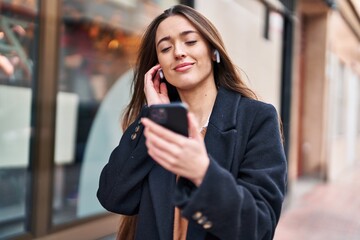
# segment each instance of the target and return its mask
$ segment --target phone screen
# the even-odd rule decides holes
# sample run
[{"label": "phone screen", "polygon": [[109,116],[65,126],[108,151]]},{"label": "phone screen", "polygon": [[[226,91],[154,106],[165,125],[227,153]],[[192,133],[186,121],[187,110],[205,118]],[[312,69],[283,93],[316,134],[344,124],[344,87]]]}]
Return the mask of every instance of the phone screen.
[{"label": "phone screen", "polygon": [[155,122],[175,132],[183,135],[188,137],[188,127],[187,112],[187,108],[184,104],[180,102],[181,103],[159,104],[151,105],[149,108],[149,118]]}]

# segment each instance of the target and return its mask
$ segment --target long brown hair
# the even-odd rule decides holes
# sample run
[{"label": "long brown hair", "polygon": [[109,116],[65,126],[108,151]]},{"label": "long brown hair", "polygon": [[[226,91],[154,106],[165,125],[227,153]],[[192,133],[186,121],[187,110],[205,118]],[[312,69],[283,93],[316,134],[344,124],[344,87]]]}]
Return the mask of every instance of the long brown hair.
[{"label": "long brown hair", "polygon": [[[186,18],[199,32],[207,41],[210,47],[219,51],[221,62],[214,64],[214,77],[217,87],[222,87],[239,92],[243,96],[254,99],[258,99],[256,95],[246,84],[242,79],[239,70],[233,63],[227,53],[224,44],[218,31],[212,23],[204,16],[192,8],[184,5],[175,5],[165,11],[153,20],[147,28],[142,38],[140,46],[132,84],[132,98],[125,110],[122,121],[122,126],[124,130],[134,121],[140,112],[142,107],[146,104],[146,100],[144,90],[144,75],[149,69],[158,63],[155,42],[156,32],[159,25],[162,21],[171,16],[180,15]],[[124,240],[133,239],[136,226],[136,216],[123,216],[118,233],[118,239]],[[175,88],[169,84],[167,84],[170,101],[178,99],[177,92]]]}]

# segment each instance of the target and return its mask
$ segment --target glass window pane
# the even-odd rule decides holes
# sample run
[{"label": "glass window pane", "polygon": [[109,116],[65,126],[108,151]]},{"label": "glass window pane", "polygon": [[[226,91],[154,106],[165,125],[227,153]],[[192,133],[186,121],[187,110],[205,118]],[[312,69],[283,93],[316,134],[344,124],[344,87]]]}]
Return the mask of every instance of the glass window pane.
[{"label": "glass window pane", "polygon": [[33,75],[35,58],[34,49],[37,49],[37,44],[35,36],[36,24],[35,18],[38,13],[37,5],[39,1],[20,1],[3,0],[0,4],[1,11],[0,14],[0,124],[0,229],[0,239],[23,233],[27,231],[27,223],[29,219],[27,208],[31,192],[29,178],[30,177],[29,166],[31,127],[32,111],[31,113],[32,90],[34,83]]},{"label": "glass window pane", "polygon": [[62,25],[58,87],[56,118],[55,161],[55,170],[52,223],[56,225],[105,212],[96,199],[96,193],[100,171],[107,161],[112,150],[118,143],[121,135],[120,118],[123,109],[129,100],[130,84],[132,77],[131,67],[134,63],[141,35],[148,23],[166,7],[177,3],[177,1],[148,1],[100,0],[85,1],[81,0],[64,0],[62,8]]}]

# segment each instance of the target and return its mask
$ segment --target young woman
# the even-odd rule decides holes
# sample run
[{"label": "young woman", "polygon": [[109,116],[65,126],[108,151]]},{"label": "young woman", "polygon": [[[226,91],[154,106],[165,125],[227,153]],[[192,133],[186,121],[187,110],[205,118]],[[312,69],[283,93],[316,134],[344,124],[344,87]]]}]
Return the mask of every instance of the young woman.
[{"label": "young woman", "polygon": [[[119,144],[113,151],[109,161],[102,171],[97,195],[100,202],[107,210],[132,217],[125,217],[119,234],[119,239],[160,239],[164,240],[179,239],[272,239],[280,214],[286,185],[286,163],[276,110],[273,106],[256,100],[256,95],[247,87],[227,54],[218,31],[206,18],[192,8],[181,5],[176,5],[158,16],[149,26],[143,37],[135,71],[133,96],[126,110],[123,121],[125,131]],[[181,101],[188,106],[189,137],[185,137],[169,130],[147,119],[148,105]]]}]

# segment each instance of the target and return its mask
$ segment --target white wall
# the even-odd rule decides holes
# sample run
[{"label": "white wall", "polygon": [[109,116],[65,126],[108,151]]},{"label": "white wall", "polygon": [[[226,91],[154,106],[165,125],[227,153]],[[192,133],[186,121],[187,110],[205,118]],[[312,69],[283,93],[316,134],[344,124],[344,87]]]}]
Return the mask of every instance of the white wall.
[{"label": "white wall", "polygon": [[265,8],[259,1],[249,0],[198,0],[195,3],[195,8],[202,13],[211,21],[212,21],[222,35],[226,47],[228,52],[236,64],[245,72],[249,79],[250,85],[260,96],[262,100],[272,103],[280,111],[281,77],[282,30],[283,21],[282,16],[273,13],[270,18],[270,40],[266,40],[263,36],[265,19]]}]

